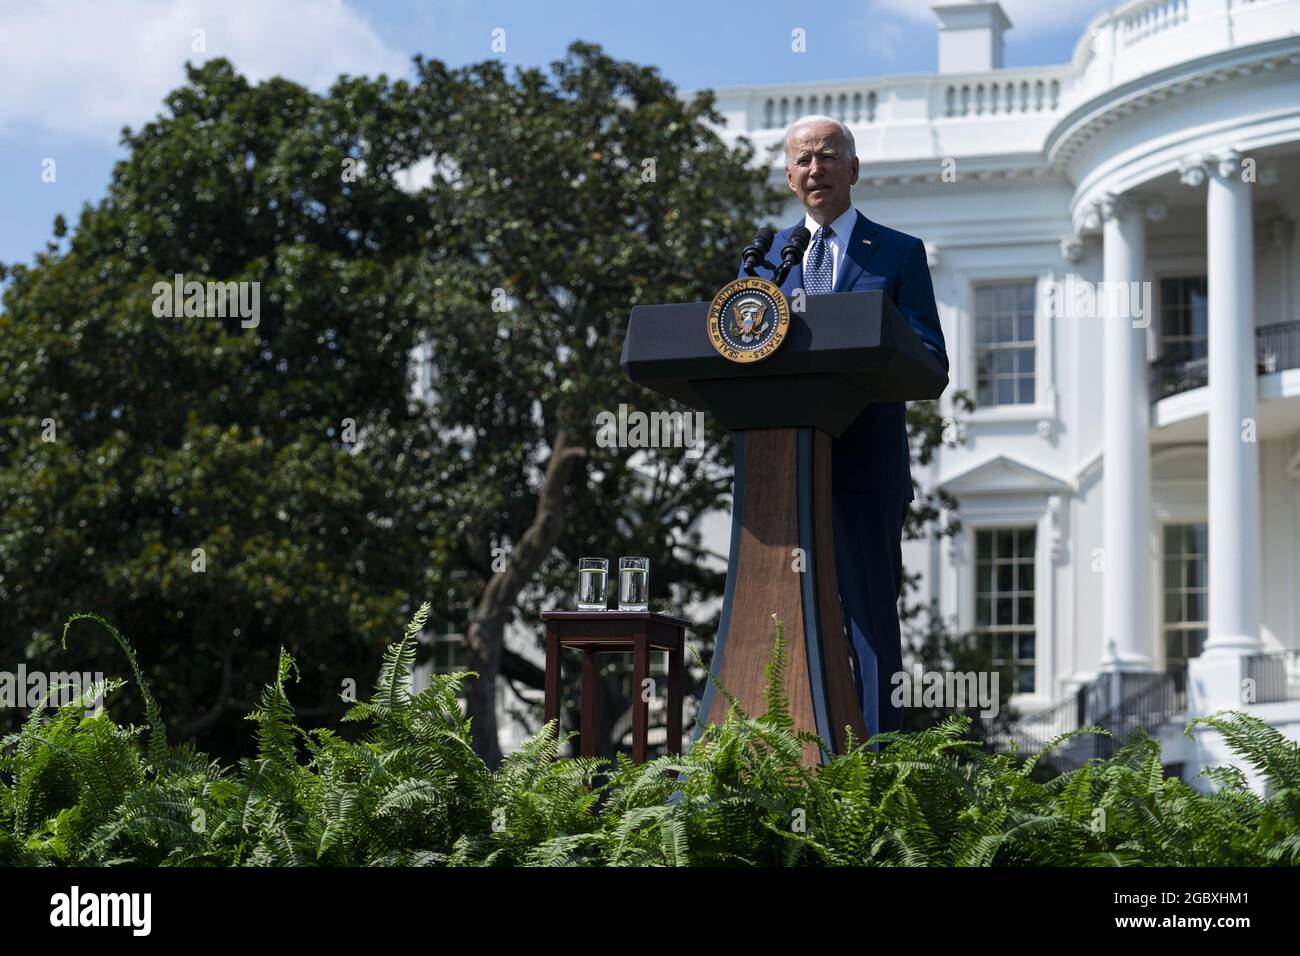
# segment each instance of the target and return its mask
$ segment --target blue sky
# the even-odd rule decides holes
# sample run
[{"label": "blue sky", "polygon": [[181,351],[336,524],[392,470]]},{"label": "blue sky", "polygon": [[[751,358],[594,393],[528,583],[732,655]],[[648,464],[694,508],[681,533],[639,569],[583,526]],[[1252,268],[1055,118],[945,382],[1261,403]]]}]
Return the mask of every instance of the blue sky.
[{"label": "blue sky", "polygon": [[[936,20],[927,3],[916,0],[845,0],[821,6],[754,0],[748,3],[672,0],[176,0],[0,0],[0,262],[28,262],[51,236],[51,223],[58,212],[74,223],[82,205],[103,196],[113,161],[121,155],[116,132],[125,124],[136,128],[155,114],[163,94],[181,81],[184,61],[225,55],[254,80],[280,74],[321,90],[339,73],[404,75],[413,53],[459,65],[497,56],[510,64],[543,65],[559,57],[573,39],[593,40],[617,57],[654,65],[682,89],[929,72],[936,68]],[[1067,61],[1087,19],[1108,5],[1100,0],[1002,0],[1014,28],[1006,34],[1008,67]],[[807,53],[791,53],[791,30],[806,30]],[[505,30],[505,52],[492,52],[492,30]],[[55,182],[42,182],[42,163],[54,159]],[[195,30],[201,30],[205,52],[194,52]]]}]

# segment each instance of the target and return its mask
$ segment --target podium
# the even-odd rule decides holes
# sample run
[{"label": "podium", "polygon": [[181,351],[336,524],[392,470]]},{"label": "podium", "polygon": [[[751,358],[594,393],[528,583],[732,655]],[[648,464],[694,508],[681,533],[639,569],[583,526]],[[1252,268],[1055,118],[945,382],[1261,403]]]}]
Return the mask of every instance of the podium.
[{"label": "podium", "polygon": [[[708,302],[637,306],[631,313],[620,364],[632,381],[711,416],[733,433],[735,463],[730,548],[723,605],[710,671],[751,717],[764,713],[763,692],[775,637],[773,612],[782,620],[788,650],[786,680],[792,718],[797,729],[816,732],[836,754],[845,751],[847,726],[860,743],[868,736],[855,689],[838,588],[832,532],[831,445],[870,403],[937,399],[947,385],[947,376],[896,306],[881,290],[806,296],[804,312],[792,312],[784,344],[770,358],[746,364],[729,361],[712,348],[707,329]],[[698,740],[707,724],[724,722],[728,703],[709,681],[691,739]],[[831,754],[806,743],[802,761],[809,766],[828,760]]]}]

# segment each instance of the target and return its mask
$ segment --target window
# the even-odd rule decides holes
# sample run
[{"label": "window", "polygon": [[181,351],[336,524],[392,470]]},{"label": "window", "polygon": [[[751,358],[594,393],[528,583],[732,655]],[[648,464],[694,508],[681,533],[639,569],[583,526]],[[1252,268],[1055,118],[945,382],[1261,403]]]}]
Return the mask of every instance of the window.
[{"label": "window", "polygon": [[1166,671],[1174,676],[1176,688],[1180,691],[1185,689],[1187,660],[1200,655],[1207,633],[1207,525],[1202,524],[1166,525],[1164,529],[1163,634]]},{"label": "window", "polygon": [[1183,358],[1204,357],[1208,333],[1207,281],[1205,276],[1161,278],[1160,283],[1159,354],[1163,356],[1176,355]]},{"label": "window", "polygon": [[434,673],[451,673],[468,670],[468,658],[464,635],[456,634],[436,635],[433,643],[430,663]]},{"label": "window", "polygon": [[1035,399],[1035,280],[1025,280],[1016,282],[978,285],[975,290],[975,330],[976,398],[978,406],[1033,404]]},{"label": "window", "polygon": [[1035,689],[1035,568],[1036,530],[1031,528],[977,529],[975,533],[976,553],[976,586],[975,591],[976,637],[992,654],[994,666],[998,667],[1017,693],[1033,693]]},{"label": "window", "polygon": [[[448,626],[448,633],[442,634],[431,633],[427,630],[421,632],[417,639],[422,648],[427,651],[427,658],[413,666],[411,673],[411,694],[418,694],[430,686],[434,675],[465,671],[469,669],[467,649],[464,635],[451,633]],[[465,689],[463,683],[458,698],[463,701]],[[421,652],[420,657],[425,658],[425,654]]]}]

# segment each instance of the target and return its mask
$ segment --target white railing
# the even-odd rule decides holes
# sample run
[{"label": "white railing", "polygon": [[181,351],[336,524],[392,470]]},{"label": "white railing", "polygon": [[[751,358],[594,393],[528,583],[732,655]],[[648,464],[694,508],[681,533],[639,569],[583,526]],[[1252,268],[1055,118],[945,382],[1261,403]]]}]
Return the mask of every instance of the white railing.
[{"label": "white railing", "polygon": [[794,93],[767,97],[763,104],[762,129],[784,128],[795,118],[812,113],[828,115],[847,123],[872,123],[876,121],[878,98],[876,90],[856,86],[836,91],[813,91],[806,93]]},{"label": "white railing", "polygon": [[1077,44],[1072,61],[1080,78],[1079,86],[1092,93],[1112,84],[1123,82],[1209,52],[1294,34],[1298,18],[1295,0],[1127,0],[1091,18]]},{"label": "white railing", "polygon": [[1300,16],[1300,0],[1127,0],[1090,19],[1069,63],[1047,66],[1010,68],[967,74],[902,75],[854,81],[720,91],[747,133],[784,129],[797,117],[819,112],[859,127],[971,118],[1038,118],[1061,114],[1117,85],[1179,62],[1239,44],[1250,44],[1293,33]]},{"label": "white railing", "polygon": [[942,116],[946,118],[973,116],[989,116],[1030,113],[1056,112],[1061,102],[1061,79],[1055,76],[1004,79],[993,75],[945,84]]},{"label": "white railing", "polygon": [[887,78],[864,84],[784,90],[763,97],[758,104],[759,115],[750,119],[757,129],[783,129],[797,117],[814,113],[829,115],[845,123],[867,125],[890,121],[879,106],[887,101],[909,116],[917,115],[908,102],[928,97],[921,114],[929,119],[1045,113],[1059,110],[1071,71],[1070,65],[1048,67],[1010,69],[978,74],[944,76],[919,82],[917,77]]},{"label": "white railing", "polygon": [[1120,42],[1125,47],[1162,31],[1182,24],[1188,20],[1188,0],[1142,0],[1142,2],[1121,7],[1116,11]]}]

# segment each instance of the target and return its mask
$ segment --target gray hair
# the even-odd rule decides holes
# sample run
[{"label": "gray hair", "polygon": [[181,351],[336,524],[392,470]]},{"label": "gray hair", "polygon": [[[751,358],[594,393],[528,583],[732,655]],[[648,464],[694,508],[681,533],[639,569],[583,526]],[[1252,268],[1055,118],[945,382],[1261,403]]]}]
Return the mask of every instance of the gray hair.
[{"label": "gray hair", "polygon": [[785,135],[785,151],[788,160],[790,151],[789,146],[791,136],[802,127],[817,124],[829,124],[836,128],[839,135],[847,146],[849,159],[857,155],[854,138],[850,130],[844,123],[829,116],[817,114],[802,116],[795,120],[788,128]]}]

